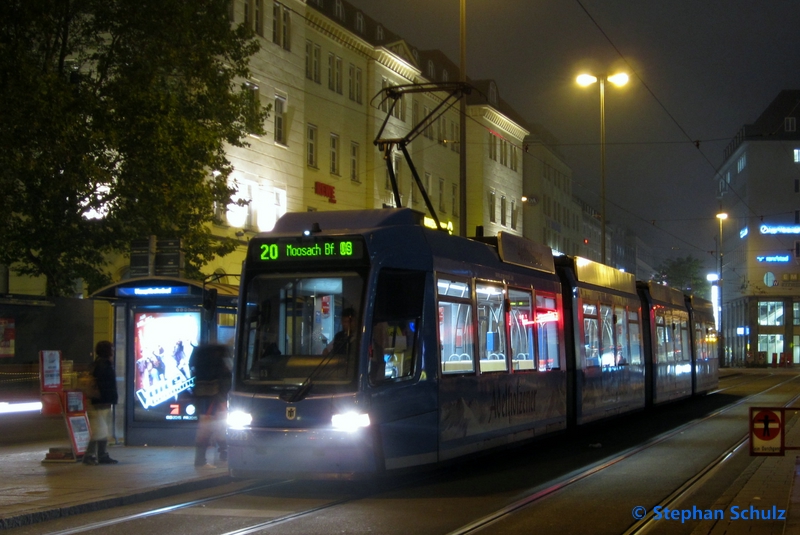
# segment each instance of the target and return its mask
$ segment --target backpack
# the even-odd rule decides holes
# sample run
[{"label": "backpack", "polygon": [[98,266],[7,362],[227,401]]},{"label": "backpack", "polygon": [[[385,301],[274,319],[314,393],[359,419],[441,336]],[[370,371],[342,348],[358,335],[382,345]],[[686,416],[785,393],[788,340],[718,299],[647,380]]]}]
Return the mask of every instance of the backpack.
[{"label": "backpack", "polygon": [[100,391],[95,377],[92,372],[80,372],[78,376],[78,389],[82,391],[86,399],[91,400],[100,398]]}]

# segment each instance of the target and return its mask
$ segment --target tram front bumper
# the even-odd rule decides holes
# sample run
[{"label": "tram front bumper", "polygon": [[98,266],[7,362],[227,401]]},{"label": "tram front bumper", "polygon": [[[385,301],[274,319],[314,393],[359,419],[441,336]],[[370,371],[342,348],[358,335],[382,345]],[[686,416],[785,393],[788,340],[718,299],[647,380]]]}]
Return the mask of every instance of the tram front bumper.
[{"label": "tram front bumper", "polygon": [[229,470],[233,477],[296,477],[312,479],[350,479],[374,475],[378,471],[373,434],[369,428],[348,432],[329,429],[282,429],[249,428],[245,429],[228,429]]}]

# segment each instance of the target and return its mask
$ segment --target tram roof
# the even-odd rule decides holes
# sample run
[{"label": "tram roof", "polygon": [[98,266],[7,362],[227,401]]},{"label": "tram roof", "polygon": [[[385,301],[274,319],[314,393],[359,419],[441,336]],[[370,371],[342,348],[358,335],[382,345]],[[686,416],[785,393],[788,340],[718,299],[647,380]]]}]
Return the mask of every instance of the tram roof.
[{"label": "tram roof", "polygon": [[685,307],[686,305],[684,293],[679,289],[659,284],[653,281],[646,281],[648,282],[639,281],[639,285],[645,286],[649,291],[650,295],[653,300],[678,306]]},{"label": "tram roof", "polygon": [[287,212],[276,223],[271,233],[301,233],[306,230],[310,230],[310,225],[316,223],[323,232],[337,231],[346,231],[350,232],[362,229],[396,226],[421,226],[423,214],[408,208],[387,208],[385,209],[302,212]]}]

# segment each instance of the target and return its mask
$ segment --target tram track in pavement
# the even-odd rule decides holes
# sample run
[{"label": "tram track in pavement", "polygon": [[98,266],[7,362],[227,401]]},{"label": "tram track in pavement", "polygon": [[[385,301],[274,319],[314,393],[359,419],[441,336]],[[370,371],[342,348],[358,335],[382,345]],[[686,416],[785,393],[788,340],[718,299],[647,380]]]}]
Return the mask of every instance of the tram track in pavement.
[{"label": "tram track in pavement", "polygon": [[[524,492],[522,498],[492,513],[452,531],[450,535],[474,533],[480,532],[492,524],[522,509],[545,499],[549,496],[576,483],[599,473],[703,422],[727,412],[745,403],[752,403],[755,398],[800,378],[793,376],[788,379],[744,398],[712,413],[654,437],[646,442],[623,451],[613,457],[567,475]],[[248,484],[236,490],[154,509],[51,533],[55,535],[69,535],[107,529],[112,526],[176,512],[189,514],[192,507],[203,507],[214,502],[267,489],[276,490],[294,483],[292,479]],[[287,524],[316,514],[322,511],[362,500],[372,493],[360,492],[322,502],[314,506],[291,511],[229,531],[221,532],[225,535],[244,535],[264,531],[279,524]],[[387,492],[431,478],[433,473],[425,472],[413,478],[400,478],[396,485],[384,485],[379,492]],[[723,463],[737,447],[735,446],[701,472],[713,474],[715,463]],[[752,381],[740,382],[715,391],[719,392],[773,376],[773,374],[755,377]],[[682,492],[667,498],[676,500],[689,491],[690,486]],[[646,528],[640,528],[645,531],[630,531],[631,535],[646,532]],[[696,479],[702,479],[702,473]]]},{"label": "tram track in pavement", "polygon": [[[655,437],[642,444],[629,448],[611,458],[584,469],[580,469],[552,482],[533,488],[521,498],[506,506],[467,524],[446,535],[466,535],[481,532],[494,524],[563,490],[581,481],[601,473],[609,468],[627,460],[692,428],[735,409],[744,404],[751,403],[758,397],[787,384],[799,380],[800,376],[792,377],[757,393],[751,395],[703,417],[687,423]],[[714,476],[719,467],[727,461],[747,442],[748,434],[744,433],[733,445],[689,479],[684,484],[662,501],[659,505],[666,506],[676,503],[708,479]],[[651,528],[654,517],[652,510],[627,530],[623,535],[639,535],[647,532]],[[800,394],[782,405],[789,406],[796,402]],[[729,389],[729,387],[715,392]]]}]

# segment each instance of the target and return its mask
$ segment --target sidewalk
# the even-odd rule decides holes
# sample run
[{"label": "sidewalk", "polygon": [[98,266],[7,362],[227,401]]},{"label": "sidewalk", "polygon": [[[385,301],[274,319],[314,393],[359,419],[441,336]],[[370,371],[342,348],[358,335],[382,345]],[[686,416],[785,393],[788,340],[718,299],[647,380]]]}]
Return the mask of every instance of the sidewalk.
[{"label": "sidewalk", "polygon": [[59,444],[37,443],[14,446],[0,446],[0,464],[2,476],[0,483],[0,530],[76,514],[153,499],[230,482],[225,464],[214,468],[194,468],[194,447],[110,447],[110,453],[120,464],[91,466],[73,462],[41,463],[50,448]]}]

